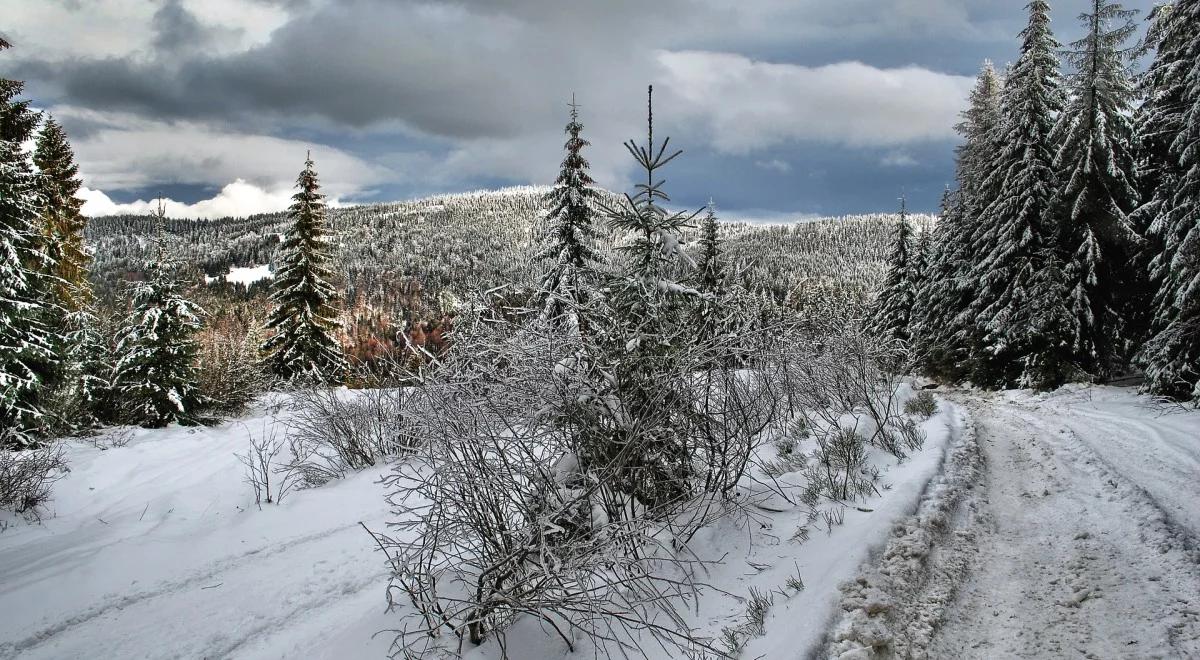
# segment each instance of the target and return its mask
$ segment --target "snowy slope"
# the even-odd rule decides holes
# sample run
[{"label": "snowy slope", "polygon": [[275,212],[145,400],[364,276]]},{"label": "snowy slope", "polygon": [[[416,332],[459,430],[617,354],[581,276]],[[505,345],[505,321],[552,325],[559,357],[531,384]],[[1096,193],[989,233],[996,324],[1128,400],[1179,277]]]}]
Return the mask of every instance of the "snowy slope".
[{"label": "snowy slope", "polygon": [[[135,430],[129,445],[102,450],[82,441],[69,443],[72,472],[56,486],[55,499],[40,526],[17,522],[0,537],[0,658],[219,658],[383,658],[393,637],[383,630],[396,626],[400,615],[385,613],[386,572],[383,560],[359,522],[380,530],[390,517],[378,479],[384,468],[372,469],[330,486],[294,493],[281,505],[256,509],[234,453],[245,449],[250,434],[262,434],[272,417],[265,403],[245,419],[213,428]],[[763,638],[750,641],[744,657],[790,657],[817,647],[837,607],[836,588],[885,542],[891,524],[912,511],[927,481],[937,473],[950,433],[950,418],[942,413],[924,424],[930,438],[923,449],[901,465],[879,453],[872,460],[886,470],[883,494],[847,512],[844,526],[814,531],[806,543],[790,539],[804,517],[800,509],[763,514],[755,522],[728,523],[703,533],[692,544],[700,557],[724,560],[706,579],[723,591],[707,591],[694,615],[694,623],[712,635],[742,620],[749,588],[776,593]],[[569,657],[565,648],[534,629],[509,637],[511,658]],[[798,570],[808,589],[797,594],[783,587]],[[498,658],[495,647],[484,646],[469,657]]]}]

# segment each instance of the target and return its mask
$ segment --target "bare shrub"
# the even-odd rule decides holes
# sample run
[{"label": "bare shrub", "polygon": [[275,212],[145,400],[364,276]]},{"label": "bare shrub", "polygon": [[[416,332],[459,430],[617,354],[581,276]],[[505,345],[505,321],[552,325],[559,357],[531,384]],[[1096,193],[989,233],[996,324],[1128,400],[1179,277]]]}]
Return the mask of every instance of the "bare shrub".
[{"label": "bare shrub", "polygon": [[867,454],[863,438],[853,429],[839,427],[834,430],[817,438],[818,445],[805,471],[807,482],[805,500],[814,505],[823,499],[839,503],[845,503],[878,494],[877,480],[879,476],[866,466]]},{"label": "bare shrub", "polygon": [[456,648],[493,639],[504,649],[506,631],[520,616],[535,619],[573,650],[579,636],[637,658],[644,644],[721,655],[712,641],[698,638],[688,626],[680,610],[705,586],[699,578],[705,565],[683,547],[694,531],[727,513],[727,493],[746,466],[752,442],[747,436],[764,428],[774,406],[755,378],[700,374],[667,360],[655,363],[658,388],[649,392],[614,364],[591,358],[578,343],[479,311],[461,316],[454,350],[434,376],[413,387],[406,409],[414,431],[428,442],[386,478],[398,519],[388,534],[374,534],[394,567],[389,597],[406,599],[413,607],[397,637],[394,653],[416,657],[448,642]]},{"label": "bare shrub", "polygon": [[920,417],[922,419],[927,419],[936,414],[938,406],[936,399],[932,393],[923,389],[906,402],[904,406],[904,412],[909,415]]},{"label": "bare shrub", "polygon": [[49,500],[53,484],[68,471],[64,447],[60,444],[50,444],[40,448],[21,451],[0,450],[0,508],[9,509],[34,519],[38,518],[38,509]]},{"label": "bare shrub", "polygon": [[255,504],[261,509],[263,503],[278,504],[295,488],[304,483],[304,474],[297,460],[286,461],[280,456],[288,446],[278,435],[274,423],[268,428],[264,427],[262,434],[249,434],[249,449],[244,453],[235,455],[245,468],[245,480],[251,487],[255,495]]},{"label": "bare shrub", "polygon": [[306,464],[298,469],[308,483],[319,484],[352,471],[374,466],[380,461],[409,453],[416,447],[417,439],[405,425],[404,406],[408,394],[403,388],[351,391],[341,389],[313,388],[297,390],[294,395],[295,414],[289,422],[292,450],[297,461]]}]

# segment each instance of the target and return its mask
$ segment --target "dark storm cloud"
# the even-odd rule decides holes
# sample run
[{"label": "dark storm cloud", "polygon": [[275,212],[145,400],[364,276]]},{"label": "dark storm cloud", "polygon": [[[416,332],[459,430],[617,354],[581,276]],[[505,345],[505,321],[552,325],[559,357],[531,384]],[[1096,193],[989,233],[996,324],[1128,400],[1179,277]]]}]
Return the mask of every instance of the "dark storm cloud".
[{"label": "dark storm cloud", "polygon": [[[388,169],[390,162],[440,162],[404,173],[424,178],[374,188],[413,191],[544,181],[557,161],[564,100],[576,91],[584,101],[595,165],[605,168],[611,186],[621,141],[638,131],[645,83],[661,83],[662,121],[694,158],[678,177],[683,198],[704,201],[704,190],[724,195],[736,206],[829,212],[889,203],[905,188],[920,207],[930,211],[953,169],[951,124],[962,76],[972,76],[985,58],[1002,65],[1014,57],[1025,15],[1022,0],[621,0],[586,2],[550,0],[245,0],[251,6],[288,12],[278,29],[232,48],[246,28],[214,27],[187,10],[208,7],[191,0],[159,0],[152,20],[153,37],[143,46],[107,58],[16,50],[0,67],[30,82],[31,95],[46,102],[162,123],[181,122],[216,130],[284,137],[315,130],[330,145]],[[1065,43],[1080,34],[1075,14],[1087,7],[1084,0],[1055,1],[1055,29]],[[102,120],[76,114],[69,129],[84,138],[106,127]],[[1154,0],[1136,0],[1125,5],[1147,11]],[[91,3],[73,3],[76,11],[104,11]],[[739,98],[707,98],[707,87]],[[888,103],[863,102],[874,93],[887,96]],[[844,69],[861,73],[855,81],[836,73]],[[797,103],[816,96],[830,103]],[[940,95],[942,106],[920,96]],[[899,149],[885,137],[898,134]]]}]

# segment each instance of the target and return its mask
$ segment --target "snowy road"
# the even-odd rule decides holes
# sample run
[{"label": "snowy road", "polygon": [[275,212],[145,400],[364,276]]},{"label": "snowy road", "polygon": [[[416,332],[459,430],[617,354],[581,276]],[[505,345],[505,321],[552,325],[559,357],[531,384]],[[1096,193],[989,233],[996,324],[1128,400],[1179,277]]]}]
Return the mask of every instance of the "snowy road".
[{"label": "snowy road", "polygon": [[971,504],[959,513],[955,541],[974,551],[942,627],[933,637],[929,658],[1200,658],[1200,473],[1200,414],[1151,408],[1146,400],[1113,388],[1079,388],[1041,397],[1017,394],[962,398],[972,416],[986,467]]}]

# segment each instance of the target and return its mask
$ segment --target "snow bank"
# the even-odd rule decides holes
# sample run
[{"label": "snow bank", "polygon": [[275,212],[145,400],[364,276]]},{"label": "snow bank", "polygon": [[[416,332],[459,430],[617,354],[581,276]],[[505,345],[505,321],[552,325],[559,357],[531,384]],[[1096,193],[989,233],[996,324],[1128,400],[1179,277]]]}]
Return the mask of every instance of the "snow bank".
[{"label": "snow bank", "polygon": [[[865,660],[880,657],[924,657],[941,615],[954,597],[954,580],[945,577],[966,571],[967,552],[948,553],[933,560],[935,548],[951,531],[950,521],[956,510],[974,486],[983,464],[972,424],[962,407],[942,401],[941,406],[951,417],[950,435],[952,439],[944,468],[921,498],[917,511],[894,526],[882,556],[852,581],[842,585],[841,618],[834,628],[826,656],[840,660]],[[933,564],[938,566],[938,575],[930,577]],[[944,544],[964,551],[964,544]]]}]

